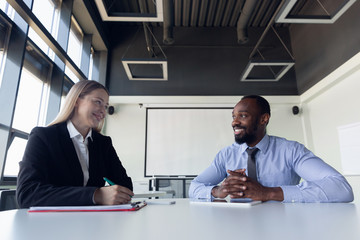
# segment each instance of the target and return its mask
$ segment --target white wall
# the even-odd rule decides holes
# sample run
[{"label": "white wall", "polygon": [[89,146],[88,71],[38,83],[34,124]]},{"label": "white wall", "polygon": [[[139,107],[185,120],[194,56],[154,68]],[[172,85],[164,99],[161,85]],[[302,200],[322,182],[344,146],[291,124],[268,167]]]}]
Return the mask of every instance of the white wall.
[{"label": "white wall", "polygon": [[[338,130],[339,126],[347,125],[353,123],[360,122],[360,96],[359,92],[360,88],[360,54],[357,55],[324,79],[310,90],[301,96],[303,115],[305,126],[305,130],[308,142],[314,153],[323,159],[329,164],[342,173],[341,157],[340,152]],[[352,186],[355,194],[355,199],[359,199],[360,195],[360,176],[346,176],[349,182]]]},{"label": "white wall", "polygon": [[[131,177],[133,181],[143,181],[144,175],[144,165],[145,143],[146,108],[140,108],[138,104],[115,104],[115,114],[107,116],[105,128],[105,133],[112,138],[113,144],[122,163],[127,171],[127,174]],[[147,190],[145,186],[143,190]]]}]

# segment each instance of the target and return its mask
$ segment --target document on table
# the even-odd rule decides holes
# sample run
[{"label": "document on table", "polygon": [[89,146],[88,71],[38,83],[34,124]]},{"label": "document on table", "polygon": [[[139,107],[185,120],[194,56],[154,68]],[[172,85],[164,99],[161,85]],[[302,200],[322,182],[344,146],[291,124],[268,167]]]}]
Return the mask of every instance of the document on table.
[{"label": "document on table", "polygon": [[27,211],[30,212],[98,212],[119,211],[136,211],[147,205],[148,204],[144,201],[140,202],[138,202],[129,204],[113,205],[106,205],[84,206],[44,206],[32,207]]},{"label": "document on table", "polygon": [[206,205],[211,206],[215,206],[234,207],[248,207],[262,203],[261,201],[255,201],[249,198],[239,198],[237,199],[191,199],[190,203],[193,204]]},{"label": "document on table", "polygon": [[161,196],[166,195],[166,192],[164,191],[143,191],[145,192],[134,193],[136,194],[132,197],[135,198],[146,198],[157,197]]},{"label": "document on table", "polygon": [[177,202],[173,200],[158,199],[154,199],[152,200],[147,200],[147,204],[150,205],[173,205]]}]

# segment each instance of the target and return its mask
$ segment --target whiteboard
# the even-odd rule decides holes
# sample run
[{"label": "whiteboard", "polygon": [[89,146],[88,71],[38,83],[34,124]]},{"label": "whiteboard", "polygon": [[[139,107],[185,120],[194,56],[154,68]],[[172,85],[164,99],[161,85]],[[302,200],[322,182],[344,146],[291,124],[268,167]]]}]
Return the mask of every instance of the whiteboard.
[{"label": "whiteboard", "polygon": [[343,174],[347,176],[356,175],[360,175],[360,137],[359,139],[360,133],[360,122],[351,124],[338,127],[338,132],[340,149],[341,159]]},{"label": "whiteboard", "polygon": [[209,166],[219,151],[223,148],[230,145],[234,142],[234,134],[231,126],[232,120],[232,112],[233,108],[147,108],[146,138],[145,165],[145,177],[154,176],[196,176]]}]

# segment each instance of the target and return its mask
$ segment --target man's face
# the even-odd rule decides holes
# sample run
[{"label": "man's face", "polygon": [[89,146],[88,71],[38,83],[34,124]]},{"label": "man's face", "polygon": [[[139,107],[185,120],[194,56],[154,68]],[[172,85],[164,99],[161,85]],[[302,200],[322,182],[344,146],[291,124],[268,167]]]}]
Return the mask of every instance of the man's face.
[{"label": "man's face", "polygon": [[233,111],[232,118],[233,116],[232,126],[234,131],[235,141],[240,144],[244,143],[246,142],[249,146],[254,143],[256,144],[259,136],[258,131],[259,124],[260,118],[260,112],[255,99],[243,99],[235,106]]}]

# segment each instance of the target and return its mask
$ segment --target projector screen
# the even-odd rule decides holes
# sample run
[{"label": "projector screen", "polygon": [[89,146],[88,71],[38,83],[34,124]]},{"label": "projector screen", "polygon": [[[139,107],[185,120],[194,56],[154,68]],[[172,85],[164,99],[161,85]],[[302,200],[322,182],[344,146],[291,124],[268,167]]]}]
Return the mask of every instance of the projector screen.
[{"label": "projector screen", "polygon": [[209,166],[218,152],[223,148],[234,143],[234,137],[231,125],[232,119],[232,108],[174,108],[170,109],[164,108],[148,108],[147,113],[146,136],[145,173],[145,177],[156,176],[196,176]]}]

